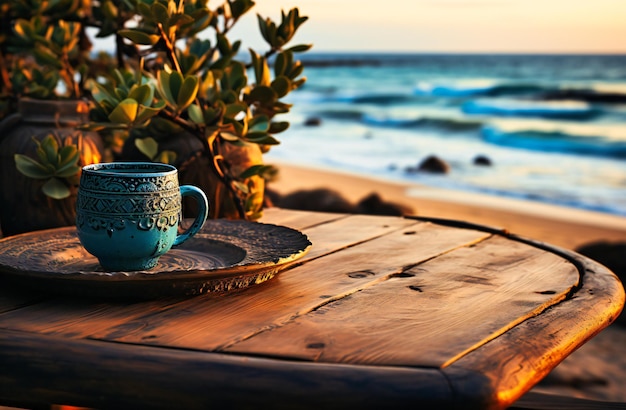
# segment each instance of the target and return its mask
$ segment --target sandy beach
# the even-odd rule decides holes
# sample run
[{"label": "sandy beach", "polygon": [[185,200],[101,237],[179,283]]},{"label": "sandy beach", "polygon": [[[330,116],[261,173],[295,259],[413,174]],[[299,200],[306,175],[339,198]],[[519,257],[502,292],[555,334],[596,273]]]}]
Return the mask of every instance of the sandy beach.
[{"label": "sandy beach", "polygon": [[[440,189],[405,183],[396,183],[327,169],[311,168],[284,162],[274,163],[279,169],[278,178],[269,184],[269,188],[282,196],[301,190],[325,188],[336,192],[352,204],[375,192],[384,200],[400,205],[415,215],[468,221],[493,227],[505,229],[514,234],[573,250],[592,243],[619,244],[626,243],[626,218],[618,216],[527,201],[509,199]],[[614,323],[571,355],[537,386],[533,391],[572,397],[626,403],[626,350],[626,327]]]},{"label": "sandy beach", "polygon": [[398,183],[364,177],[354,174],[325,169],[304,167],[288,163],[276,163],[280,171],[277,180],[269,184],[270,188],[283,195],[299,190],[307,190],[319,188],[328,188],[338,192],[350,202],[355,202],[372,193],[378,193],[383,200],[403,205],[411,209],[414,215],[462,220],[506,229],[515,234],[538,240],[569,249],[575,249],[586,244],[599,241],[618,242],[626,242],[626,218],[607,214],[557,206],[535,202],[440,189],[416,184]]}]

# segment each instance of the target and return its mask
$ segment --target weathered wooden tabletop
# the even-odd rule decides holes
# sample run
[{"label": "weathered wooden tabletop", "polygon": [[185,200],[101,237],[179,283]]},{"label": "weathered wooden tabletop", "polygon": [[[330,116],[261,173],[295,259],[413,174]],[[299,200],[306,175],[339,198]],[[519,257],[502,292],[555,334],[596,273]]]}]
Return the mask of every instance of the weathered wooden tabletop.
[{"label": "weathered wooden tabletop", "polygon": [[428,406],[450,408],[507,408],[563,359],[613,321],[624,306],[624,287],[608,269],[575,253],[485,227],[451,221],[318,213],[267,209],[262,222],[292,227],[306,233],[313,245],[307,254],[270,280],[235,293],[186,297],[166,297],[145,301],[109,302],[37,293],[0,283],[0,405],[31,406],[54,403],[97,408],[379,408]]}]

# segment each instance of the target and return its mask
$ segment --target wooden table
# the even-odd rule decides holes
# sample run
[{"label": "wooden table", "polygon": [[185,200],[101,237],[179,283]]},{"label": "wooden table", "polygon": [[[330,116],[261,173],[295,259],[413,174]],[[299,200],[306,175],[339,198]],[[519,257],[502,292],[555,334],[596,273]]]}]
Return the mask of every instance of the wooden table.
[{"label": "wooden table", "polygon": [[573,252],[517,237],[500,230],[453,221],[318,213],[268,209],[262,221],[292,227],[306,233],[313,244],[308,254],[270,280],[235,293],[189,297],[168,297],[140,302],[87,301],[52,295],[39,295],[3,285],[0,291],[0,405],[33,406],[52,403],[99,408],[380,408],[428,406],[450,408],[504,408],[514,402],[562,360],[613,321],[624,306],[624,287],[608,269]]}]

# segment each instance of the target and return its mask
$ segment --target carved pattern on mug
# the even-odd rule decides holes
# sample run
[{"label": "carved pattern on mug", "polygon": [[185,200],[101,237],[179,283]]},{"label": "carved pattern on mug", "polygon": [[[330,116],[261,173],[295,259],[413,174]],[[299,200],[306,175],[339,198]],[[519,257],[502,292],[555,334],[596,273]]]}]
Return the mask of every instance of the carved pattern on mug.
[{"label": "carved pattern on mug", "polygon": [[[117,230],[125,229],[128,224],[136,220],[137,227],[141,230],[157,229],[163,231],[179,224],[181,208],[178,186],[176,189],[163,192],[159,194],[148,190],[146,193],[110,195],[84,190],[78,199],[77,225],[81,227],[85,224],[95,230],[103,229],[111,233]],[[151,214],[146,214],[146,210],[152,210]],[[138,220],[137,215],[144,215]]]}]

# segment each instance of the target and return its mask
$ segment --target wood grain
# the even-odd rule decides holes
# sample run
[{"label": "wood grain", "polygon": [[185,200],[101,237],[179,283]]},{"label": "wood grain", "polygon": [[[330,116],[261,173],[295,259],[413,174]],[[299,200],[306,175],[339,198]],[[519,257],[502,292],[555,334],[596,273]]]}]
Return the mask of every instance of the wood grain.
[{"label": "wood grain", "polygon": [[308,212],[296,210],[283,209],[274,207],[265,209],[264,208],[262,220],[263,223],[271,223],[290,227],[294,229],[302,230],[308,228],[318,225],[332,222],[336,220],[345,218],[350,216],[347,214],[329,213],[321,212]]},{"label": "wood grain", "polygon": [[0,334],[0,403],[23,407],[40,408],[52,403],[103,409],[278,409],[374,409],[447,408],[453,399],[446,378],[437,369],[418,369],[325,365],[218,354],[87,340],[72,340],[54,336],[44,337],[23,332],[5,331]]},{"label": "wood grain", "polygon": [[[148,315],[103,332],[94,333],[90,337],[134,343],[147,343],[205,350],[222,349],[260,333],[289,322],[294,318],[311,312],[330,302],[361,291],[404,271],[409,267],[449,251],[483,239],[489,235],[477,231],[461,230],[418,223],[406,228],[350,247],[322,258],[316,259],[281,274],[275,281],[223,299],[207,300],[202,304],[191,301],[184,302],[158,315]],[[385,255],[375,258],[371,255]]]},{"label": "wood grain", "polygon": [[[221,304],[236,304],[246,292],[232,294],[227,298],[209,295],[192,298],[166,298],[145,302],[130,303],[121,301],[109,303],[93,302],[71,298],[57,298],[30,306],[0,314],[0,322],[4,328],[51,334],[65,334],[76,338],[93,336],[99,334],[107,333],[107,329],[114,329],[114,334],[121,329],[142,329],[147,326],[144,322],[158,321],[162,317],[180,317],[195,316],[189,313],[206,311],[213,315],[214,310],[221,311]],[[320,257],[327,253],[332,253],[353,245],[385,234],[404,227],[420,224],[419,222],[397,218],[378,220],[365,216],[353,216],[345,218],[340,218],[330,226],[338,227],[336,231],[326,223],[304,230],[313,243],[313,249],[299,262],[303,263],[312,258]],[[265,288],[271,288],[283,273],[268,282],[269,287],[262,283],[259,290],[252,290],[247,300],[266,294]],[[289,214],[301,218],[302,211]],[[152,339],[152,333],[147,333],[146,340]],[[149,319],[141,319],[144,315]],[[179,308],[173,308],[180,304]]]},{"label": "wood grain", "polygon": [[[459,248],[447,254],[405,270],[400,274],[325,305],[307,314],[294,318],[283,326],[271,328],[256,336],[231,346],[227,351],[245,354],[253,352],[270,356],[289,357],[323,362],[377,365],[398,365],[444,367],[502,334],[517,324],[544,311],[562,300],[578,285],[579,277],[576,267],[558,256],[524,244],[513,242],[501,237],[495,237],[474,246]],[[366,261],[351,257],[351,264],[363,267]]]},{"label": "wood grain", "polygon": [[268,210],[264,222],[281,224],[305,231],[314,246],[307,255],[271,281],[221,297],[166,298],[147,302],[104,302],[48,297],[35,298],[0,285],[0,404],[29,407],[58,403],[99,408],[360,408],[506,408],[564,358],[616,318],[624,303],[624,287],[609,270],[575,253],[509,235],[503,231],[460,223],[358,215],[321,214],[298,211]]},{"label": "wood grain", "polygon": [[467,381],[474,375],[480,374],[488,378],[489,402],[504,408],[511,404],[552,370],[558,363],[615,320],[624,306],[625,296],[623,286],[617,277],[605,267],[589,259],[568,250],[550,247],[579,265],[582,276],[582,286],[570,297],[548,309],[540,315],[531,316],[488,344],[489,355],[485,354],[486,349],[479,349],[459,359],[444,370],[456,391],[464,392],[473,389]]}]

